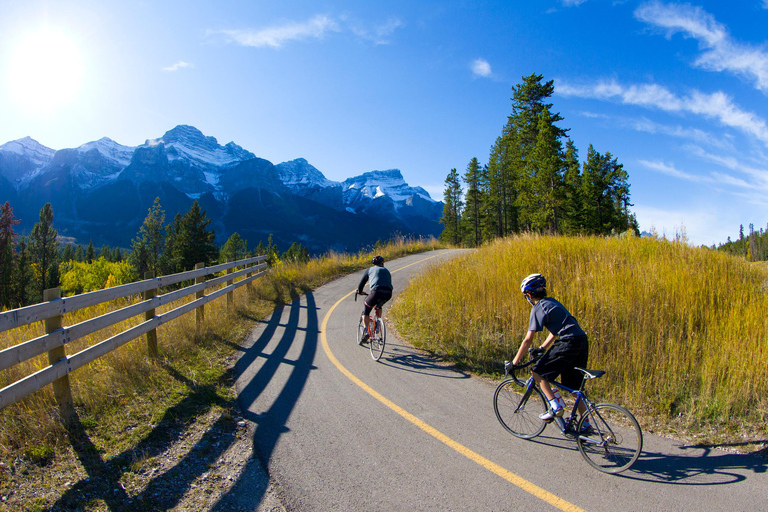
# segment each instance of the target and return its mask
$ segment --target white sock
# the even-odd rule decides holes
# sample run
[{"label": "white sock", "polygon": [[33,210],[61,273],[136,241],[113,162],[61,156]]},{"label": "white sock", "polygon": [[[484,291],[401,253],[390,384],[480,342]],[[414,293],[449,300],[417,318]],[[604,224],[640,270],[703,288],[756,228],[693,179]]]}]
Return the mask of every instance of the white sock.
[{"label": "white sock", "polygon": [[560,409],[561,407],[556,398],[551,400],[549,400],[550,405],[553,411]]}]

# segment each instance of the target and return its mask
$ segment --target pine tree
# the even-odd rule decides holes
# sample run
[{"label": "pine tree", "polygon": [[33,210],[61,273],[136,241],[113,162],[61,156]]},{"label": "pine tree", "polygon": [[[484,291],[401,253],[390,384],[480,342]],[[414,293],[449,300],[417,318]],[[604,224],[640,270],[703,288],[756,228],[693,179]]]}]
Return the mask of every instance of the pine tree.
[{"label": "pine tree", "polygon": [[74,259],[79,262],[83,262],[84,260],[84,252],[82,246],[78,245],[75,251],[74,255]]},{"label": "pine tree", "polygon": [[53,227],[54,214],[50,203],[46,203],[40,212],[39,222],[35,224],[30,235],[29,246],[29,250],[31,254],[31,258],[36,268],[36,273],[35,278],[38,285],[36,291],[40,293],[34,300],[42,300],[44,289],[57,286],[57,283],[51,280],[51,267],[57,264],[58,247],[57,232]]},{"label": "pine tree", "polygon": [[13,280],[13,301],[12,306],[17,307],[22,307],[29,304],[30,290],[32,286],[33,278],[32,269],[30,265],[30,256],[26,237],[21,237],[18,246],[18,253],[16,257],[16,262]]},{"label": "pine tree", "polygon": [[637,230],[637,222],[633,215],[629,213],[629,192],[628,175],[621,164],[608,152],[604,155],[599,154],[590,144],[587,161],[584,163],[581,182],[582,208],[585,229],[590,233],[599,234],[608,234],[625,231],[629,229]]},{"label": "pine tree", "polygon": [[462,201],[462,191],[458,173],[455,168],[450,171],[445,181],[446,187],[444,194],[444,204],[443,215],[440,222],[444,224],[444,229],[440,236],[441,240],[457,245],[461,242],[461,216],[463,204]]},{"label": "pine tree", "polygon": [[477,158],[472,158],[468,165],[464,177],[464,181],[467,186],[465,197],[466,202],[462,219],[465,225],[463,231],[466,235],[468,244],[472,246],[479,246],[482,242],[483,207],[482,172]]},{"label": "pine tree", "polygon": [[176,233],[181,266],[184,269],[192,269],[198,263],[203,263],[207,265],[218,256],[218,251],[214,243],[215,233],[207,229],[211,221],[206,216],[206,212],[201,209],[196,199],[190,209],[181,219],[181,231]]},{"label": "pine tree", "polygon": [[163,235],[163,224],[165,220],[165,213],[160,204],[159,197],[156,197],[141,226],[137,237],[132,242],[132,253],[131,262],[139,275],[142,279],[146,271],[152,271],[158,274],[160,269],[160,262],[165,246],[166,241]]},{"label": "pine tree", "polygon": [[16,219],[13,214],[13,209],[7,200],[4,205],[0,206],[0,308],[10,308],[13,301],[12,277],[14,273],[16,239],[19,236],[14,231],[13,227],[19,224],[20,220]]},{"label": "pine tree", "polygon": [[227,240],[221,248],[219,252],[219,261],[224,263],[227,259],[236,260],[240,260],[247,257],[247,240],[245,240],[235,231]]},{"label": "pine tree", "polygon": [[64,263],[68,262],[74,259],[74,254],[75,254],[74,250],[73,245],[69,244],[65,244],[61,252],[60,257],[60,262]]},{"label": "pine tree", "polygon": [[566,234],[576,234],[581,232],[582,228],[582,219],[581,180],[580,165],[578,157],[578,152],[572,140],[568,139],[566,143],[566,148],[564,158],[563,201],[563,215],[562,232]]},{"label": "pine tree", "polygon": [[92,263],[95,258],[95,250],[93,244],[91,239],[85,253],[85,260],[88,264]]},{"label": "pine tree", "polygon": [[172,223],[166,225],[165,246],[165,250],[161,257],[161,269],[163,274],[171,274],[180,272],[184,270],[181,265],[182,254],[180,234],[182,230],[182,217],[180,213],[177,213]]}]

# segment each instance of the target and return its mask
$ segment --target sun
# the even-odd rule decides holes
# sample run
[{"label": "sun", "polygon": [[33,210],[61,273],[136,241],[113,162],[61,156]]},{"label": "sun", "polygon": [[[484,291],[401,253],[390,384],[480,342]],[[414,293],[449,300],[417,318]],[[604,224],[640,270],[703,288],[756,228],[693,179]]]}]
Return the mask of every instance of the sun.
[{"label": "sun", "polygon": [[74,38],[64,31],[45,27],[36,32],[30,33],[18,40],[12,51],[9,70],[6,76],[12,99],[27,108],[44,113],[50,113],[72,102],[81,89],[83,72],[82,53]]}]

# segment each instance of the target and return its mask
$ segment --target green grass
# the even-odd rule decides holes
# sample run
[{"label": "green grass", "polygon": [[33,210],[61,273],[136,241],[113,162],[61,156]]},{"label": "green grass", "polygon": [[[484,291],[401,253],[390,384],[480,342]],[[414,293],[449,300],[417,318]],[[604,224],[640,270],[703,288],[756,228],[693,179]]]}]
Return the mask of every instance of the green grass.
[{"label": "green grass", "polygon": [[768,413],[768,381],[765,377],[768,366],[768,276],[763,268],[723,253],[673,242],[637,238],[543,237],[526,235],[495,242],[463,258],[430,270],[403,292],[390,313],[399,332],[411,343],[480,373],[499,373],[504,359],[512,359],[526,331],[530,308],[518,289],[521,279],[537,271],[547,277],[549,295],[563,302],[590,336],[590,367],[607,370],[609,377],[589,384],[593,396],[627,405],[653,425],[674,423],[679,428],[708,430],[713,438],[724,432],[747,431],[766,440]]}]

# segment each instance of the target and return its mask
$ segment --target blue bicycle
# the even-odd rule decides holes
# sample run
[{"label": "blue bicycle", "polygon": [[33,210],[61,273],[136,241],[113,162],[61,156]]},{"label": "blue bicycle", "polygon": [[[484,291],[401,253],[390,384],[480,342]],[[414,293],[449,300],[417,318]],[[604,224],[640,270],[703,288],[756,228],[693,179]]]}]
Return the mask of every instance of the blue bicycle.
[{"label": "blue bicycle", "polygon": [[[606,371],[575,368],[584,374],[580,388],[576,390],[567,387],[558,382],[549,383],[576,397],[570,416],[554,417],[554,422],[565,436],[575,440],[579,451],[589,464],[602,472],[614,474],[627,470],[636,462],[642,450],[643,438],[641,429],[635,417],[625,408],[615,404],[605,403],[595,404],[589,400],[583,388],[586,381],[604,376]],[[523,381],[517,374],[535,362],[538,358],[531,358],[527,363],[515,366],[505,360],[505,379],[497,387],[494,396],[494,408],[497,418],[504,428],[514,436],[524,439],[531,439],[541,434],[549,422],[540,419],[539,415],[548,410],[548,402],[532,376]],[[586,406],[586,411],[579,419],[577,412],[580,402]]]}]

